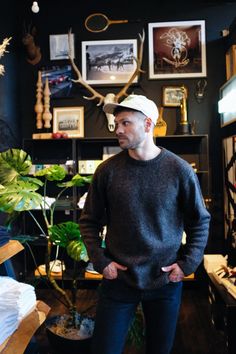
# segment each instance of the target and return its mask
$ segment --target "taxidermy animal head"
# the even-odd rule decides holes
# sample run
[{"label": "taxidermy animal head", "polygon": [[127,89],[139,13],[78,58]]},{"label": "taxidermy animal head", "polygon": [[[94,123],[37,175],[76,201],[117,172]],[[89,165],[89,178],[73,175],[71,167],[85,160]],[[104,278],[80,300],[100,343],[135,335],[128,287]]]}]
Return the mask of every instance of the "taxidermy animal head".
[{"label": "taxidermy animal head", "polygon": [[25,48],[26,52],[26,58],[29,63],[33,65],[36,65],[41,59],[41,51],[39,46],[35,44],[36,29],[35,27],[29,28],[31,27],[30,25],[27,31],[26,28],[25,28],[22,40],[22,42]]}]

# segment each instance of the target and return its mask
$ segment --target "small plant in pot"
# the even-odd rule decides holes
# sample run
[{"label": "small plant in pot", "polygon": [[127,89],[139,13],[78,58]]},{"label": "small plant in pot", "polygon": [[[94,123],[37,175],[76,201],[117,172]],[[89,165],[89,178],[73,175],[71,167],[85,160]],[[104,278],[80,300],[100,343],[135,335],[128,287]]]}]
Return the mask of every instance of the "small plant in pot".
[{"label": "small plant in pot", "polygon": [[[59,285],[58,281],[52,276],[52,248],[56,246],[64,248],[70,258],[74,260],[75,265],[82,261],[87,262],[88,258],[85,246],[81,238],[79,227],[77,223],[71,221],[60,223],[55,223],[54,219],[56,206],[58,201],[68,188],[79,187],[83,186],[91,182],[91,176],[81,176],[77,174],[70,178],[67,176],[67,172],[61,165],[53,165],[38,171],[33,175],[30,174],[32,163],[31,157],[24,151],[20,149],[10,149],[0,153],[0,210],[9,214],[9,224],[20,212],[28,212],[38,227],[40,232],[44,235],[47,242],[47,248],[45,260],[46,278],[53,288],[60,294],[69,310],[69,315],[60,319],[60,322],[66,323],[66,328],[65,332],[70,332],[69,328],[73,328],[73,340],[75,332],[79,334],[81,341],[85,343],[85,338],[91,337],[92,333],[94,320],[80,314],[76,310],[75,298],[76,290],[76,279],[72,278],[71,292],[72,296],[70,297],[69,293]],[[47,195],[48,187],[53,184],[58,187],[59,191],[53,204],[48,203]],[[39,208],[43,217],[44,225],[40,224],[33,212],[35,208]],[[59,349],[63,345],[59,342]],[[56,327],[55,322],[51,327]],[[67,352],[67,354],[69,350],[67,342]],[[49,318],[49,323],[53,322]],[[87,343],[82,345],[87,347]],[[84,354],[86,349],[82,349]],[[57,352],[63,352],[58,350]]]}]

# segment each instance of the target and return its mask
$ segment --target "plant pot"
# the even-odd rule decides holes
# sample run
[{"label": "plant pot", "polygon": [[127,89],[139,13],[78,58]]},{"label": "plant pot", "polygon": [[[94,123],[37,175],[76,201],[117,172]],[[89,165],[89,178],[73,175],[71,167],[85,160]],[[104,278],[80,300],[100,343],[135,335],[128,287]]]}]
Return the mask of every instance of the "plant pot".
[{"label": "plant pot", "polygon": [[[70,334],[68,338],[66,334],[58,334],[54,332],[55,327],[57,327],[58,323],[62,323],[64,318],[69,316],[65,315],[59,315],[46,319],[46,331],[49,342],[52,349],[56,354],[69,354],[67,353],[75,354],[73,353],[80,354],[90,354],[91,338],[92,338],[91,329],[88,333],[82,330],[83,334],[82,335]],[[83,329],[86,329],[83,325],[83,321],[91,321],[92,331],[94,326],[94,320],[85,317],[82,322]]]}]

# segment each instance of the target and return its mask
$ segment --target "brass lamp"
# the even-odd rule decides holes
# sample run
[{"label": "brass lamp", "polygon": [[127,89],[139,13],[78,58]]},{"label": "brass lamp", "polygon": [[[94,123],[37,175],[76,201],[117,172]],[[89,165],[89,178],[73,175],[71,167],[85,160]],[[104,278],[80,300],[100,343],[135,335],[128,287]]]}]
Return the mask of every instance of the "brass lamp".
[{"label": "brass lamp", "polygon": [[182,93],[182,97],[180,103],[180,120],[177,125],[176,129],[175,134],[180,135],[187,135],[192,133],[191,130],[191,125],[188,121],[187,108],[187,90],[185,86],[183,84],[181,87]]}]

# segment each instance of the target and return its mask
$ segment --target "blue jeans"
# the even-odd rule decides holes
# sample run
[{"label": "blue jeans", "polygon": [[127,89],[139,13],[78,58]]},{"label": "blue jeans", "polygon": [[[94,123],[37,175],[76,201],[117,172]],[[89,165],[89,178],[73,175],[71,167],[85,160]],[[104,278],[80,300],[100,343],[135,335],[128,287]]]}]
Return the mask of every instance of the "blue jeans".
[{"label": "blue jeans", "polygon": [[104,279],[101,286],[99,299],[97,307],[95,326],[92,342],[92,354],[121,354],[124,347],[129,326],[134,316],[137,306],[141,301],[145,320],[146,344],[146,354],[166,354],[170,353],[174,340],[177,320],[181,301],[182,287],[182,282],[174,283],[170,283],[160,288],[153,290],[139,290],[128,287],[120,280],[108,280]]}]

